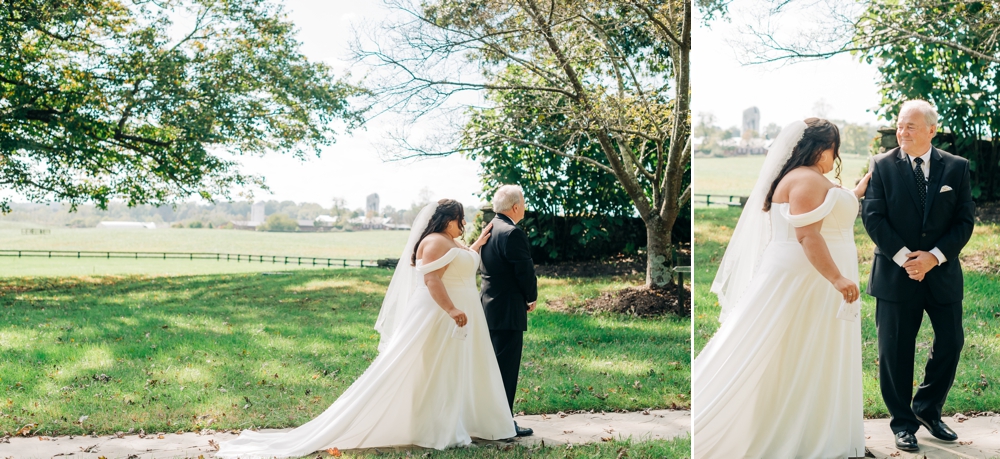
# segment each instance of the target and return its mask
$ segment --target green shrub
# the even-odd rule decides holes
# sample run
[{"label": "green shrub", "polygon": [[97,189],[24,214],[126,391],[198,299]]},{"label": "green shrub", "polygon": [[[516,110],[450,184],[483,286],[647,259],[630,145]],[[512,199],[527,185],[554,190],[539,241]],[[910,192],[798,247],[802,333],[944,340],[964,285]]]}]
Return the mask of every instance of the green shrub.
[{"label": "green shrub", "polygon": [[257,227],[257,231],[284,232],[293,232],[298,231],[298,222],[283,214],[274,214],[269,216],[263,224]]}]

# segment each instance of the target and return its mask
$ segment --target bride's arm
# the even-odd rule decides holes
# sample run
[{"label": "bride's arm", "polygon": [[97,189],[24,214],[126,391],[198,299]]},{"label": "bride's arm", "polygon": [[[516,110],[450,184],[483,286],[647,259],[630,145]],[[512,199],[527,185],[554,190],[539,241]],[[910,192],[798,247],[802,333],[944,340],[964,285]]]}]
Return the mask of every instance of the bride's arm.
[{"label": "bride's arm", "polygon": [[[858,299],[860,294],[858,286],[852,281],[843,276],[833,259],[821,231],[823,219],[814,223],[796,228],[796,236],[804,251],[809,261],[823,277],[833,284],[836,289],[842,293],[846,301],[852,302]],[[800,215],[813,210],[822,205],[826,197],[828,187],[817,181],[805,178],[792,186],[789,193],[790,213],[794,215]]]},{"label": "bride's arm", "polygon": [[[464,312],[455,307],[442,281],[442,277],[449,265],[445,266],[437,270],[429,272],[424,275],[424,283],[427,287],[431,296],[440,307],[461,327],[467,323],[467,317]],[[421,244],[421,258],[424,264],[429,264],[447,254],[452,246],[445,241],[443,237],[436,237],[428,236]]]},{"label": "bride's arm", "polygon": [[493,226],[492,222],[485,227],[479,237],[469,248],[474,251],[478,253],[483,245],[485,244],[491,235],[491,231]]}]

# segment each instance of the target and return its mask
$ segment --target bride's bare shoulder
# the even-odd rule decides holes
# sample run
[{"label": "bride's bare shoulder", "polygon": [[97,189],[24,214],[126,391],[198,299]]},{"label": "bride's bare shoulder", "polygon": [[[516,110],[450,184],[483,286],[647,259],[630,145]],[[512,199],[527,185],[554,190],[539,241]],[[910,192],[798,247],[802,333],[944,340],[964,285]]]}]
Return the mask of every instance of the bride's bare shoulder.
[{"label": "bride's bare shoulder", "polygon": [[431,233],[425,237],[420,243],[417,250],[417,259],[434,260],[446,254],[450,249],[455,247],[455,244],[445,235],[438,233]]},{"label": "bride's bare shoulder", "polygon": [[779,181],[772,198],[773,203],[790,203],[797,201],[811,203],[817,199],[821,204],[828,190],[834,186],[826,177],[811,169],[804,167],[800,167],[790,171]]},{"label": "bride's bare shoulder", "polygon": [[790,210],[795,214],[809,211],[818,207],[823,203],[829,190],[836,186],[829,179],[815,171],[805,168],[799,168],[791,172],[796,172],[795,176],[789,184],[788,193],[788,201],[790,204]]}]

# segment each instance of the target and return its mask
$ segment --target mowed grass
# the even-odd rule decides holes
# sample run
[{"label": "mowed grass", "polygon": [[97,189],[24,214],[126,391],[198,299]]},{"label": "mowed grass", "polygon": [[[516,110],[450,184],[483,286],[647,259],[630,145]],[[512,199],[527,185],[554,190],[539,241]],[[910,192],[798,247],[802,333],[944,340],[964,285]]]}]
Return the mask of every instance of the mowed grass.
[{"label": "mowed grass", "polygon": [[[277,428],[301,425],[327,408],[368,366],[377,354],[378,335],[372,328],[392,272],[378,269],[297,270],[286,275],[232,274],[167,277],[131,276],[0,278],[0,431],[14,432],[27,425],[40,436],[126,431],[167,432],[213,429]],[[515,409],[530,414],[584,409],[605,410],[688,407],[690,388],[690,320],[672,317],[641,319],[609,314],[596,316],[553,312],[546,307],[547,300],[582,301],[605,290],[636,284],[639,279],[541,279],[539,309],[532,313],[526,339],[519,396]],[[670,442],[662,448],[683,448]]]},{"label": "mowed grass", "polygon": [[[764,162],[765,156],[756,156],[721,158],[697,158],[693,160],[693,180],[695,193],[716,195],[720,197],[731,196],[748,196],[758,178],[760,170]],[[862,177],[861,172],[868,163],[869,157],[844,155],[842,159],[841,181],[843,186],[853,188],[856,180]],[[704,198],[694,198],[693,202],[698,205],[704,206]],[[834,178],[832,171],[828,176]]]},{"label": "mowed grass", "polygon": [[[944,407],[945,414],[996,411],[1000,405],[1000,307],[1000,226],[993,224],[978,224],[970,242],[962,252],[962,259],[965,270],[965,291],[963,324],[965,331],[965,343],[955,383]],[[729,238],[738,219],[741,209],[700,208],[695,210],[694,251],[695,278],[693,346],[697,355],[717,330],[720,310],[716,296],[709,291]],[[869,417],[887,417],[888,413],[882,400],[877,377],[877,336],[874,317],[876,299],[862,294],[863,375],[865,415]],[[860,261],[861,290],[866,290],[874,245],[866,233],[859,218],[854,227]],[[922,378],[933,335],[929,320],[925,316],[917,341],[914,382],[915,387]]]},{"label": "mowed grass", "polygon": [[[311,233],[280,233],[210,229],[172,229],[134,230],[51,228],[51,234],[22,234],[20,229],[39,227],[35,224],[16,222],[0,222],[0,250],[132,251],[155,252],[196,252],[363,259],[370,260],[399,257],[409,233],[405,231],[374,231]],[[250,272],[312,268],[311,260],[303,258],[305,265],[264,262],[195,260],[68,258],[0,257],[0,276],[59,276],[141,274],[187,275]]]},{"label": "mowed grass", "polygon": [[[689,435],[668,440],[620,439],[596,444],[576,445],[538,445],[531,447],[516,445],[490,445],[453,449],[444,451],[422,450],[418,452],[432,458],[445,459],[471,458],[484,459],[578,459],[625,457],[633,458],[684,459],[691,457],[690,447],[691,441]],[[340,457],[344,459],[374,458],[401,459],[415,456],[414,452],[406,451],[352,452],[344,452]],[[334,457],[322,451],[319,455],[311,455],[304,458],[312,459],[316,457],[326,458]]]}]

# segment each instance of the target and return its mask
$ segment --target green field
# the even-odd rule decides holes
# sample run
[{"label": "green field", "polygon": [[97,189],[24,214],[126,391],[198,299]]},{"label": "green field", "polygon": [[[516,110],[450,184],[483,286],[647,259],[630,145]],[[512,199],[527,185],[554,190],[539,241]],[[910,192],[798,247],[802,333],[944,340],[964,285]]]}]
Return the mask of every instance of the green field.
[{"label": "green field", "polygon": [[[1000,224],[978,224],[970,242],[962,253],[962,260],[965,267],[965,290],[964,311],[965,345],[955,383],[944,408],[945,414],[996,411],[1000,406],[1000,313],[997,308],[997,302],[1000,297]],[[739,217],[740,209],[720,208],[700,208],[695,210],[694,251],[695,276],[693,346],[697,355],[718,328],[718,317],[720,310],[717,299],[709,290],[729,238]],[[875,299],[863,294],[862,320],[864,395],[865,415],[869,417],[884,417],[888,415],[881,397],[877,379],[877,345],[874,319]],[[866,290],[873,249],[873,244],[867,235],[859,219],[854,227],[860,261],[861,290]],[[933,336],[929,320],[924,320],[917,342],[915,386],[922,377],[924,366]]]},{"label": "green field", "polygon": [[[693,160],[693,181],[695,193],[700,194],[709,194],[723,196],[746,196],[752,190],[764,161],[765,156],[751,156],[749,157],[717,158],[697,158]],[[841,179],[843,186],[853,188],[855,181],[862,176],[861,172],[867,165],[868,157],[852,156],[843,156]],[[703,205],[703,198],[694,197],[694,203]],[[834,178],[832,173],[827,175]]]},{"label": "green field", "polygon": [[[131,230],[50,228],[52,233],[43,235],[21,234],[21,228],[36,228],[40,226],[18,222],[0,222],[0,250],[66,250],[230,253],[360,259],[394,258],[399,256],[408,236],[407,231],[375,231],[312,233],[287,233],[208,229],[175,229]],[[249,272],[299,269],[298,265],[197,260],[127,259],[22,258],[0,257],[0,276],[45,276],[147,274],[180,275]]]},{"label": "green field", "polygon": [[[585,445],[547,445],[543,444],[530,447],[493,444],[482,447],[478,446],[440,451],[420,451],[424,456],[440,459],[577,459],[614,458],[669,459],[688,459],[691,454],[691,440],[688,436],[665,440],[642,441],[635,439],[621,440]],[[414,456],[410,450],[372,453],[359,453],[351,452],[343,453],[342,458],[347,459],[365,458],[396,459],[410,458]],[[315,456],[311,455],[307,459],[320,458],[325,459],[331,457],[327,452]]]},{"label": "green field", "polygon": [[[177,277],[110,277],[0,278],[0,384],[5,390],[0,430],[12,432],[33,422],[39,435],[56,435],[137,430],[172,432],[205,428],[232,429],[297,426],[318,414],[357,378],[377,353],[378,334],[372,329],[391,272],[380,269],[343,269],[335,270],[304,270],[285,275],[236,274]],[[689,319],[674,317],[643,319],[607,314],[597,316],[551,312],[545,303],[558,298],[571,304],[634,283],[639,279],[543,279],[540,285],[540,308],[530,316],[516,410],[530,414],[574,410],[627,410],[689,406]]]}]

